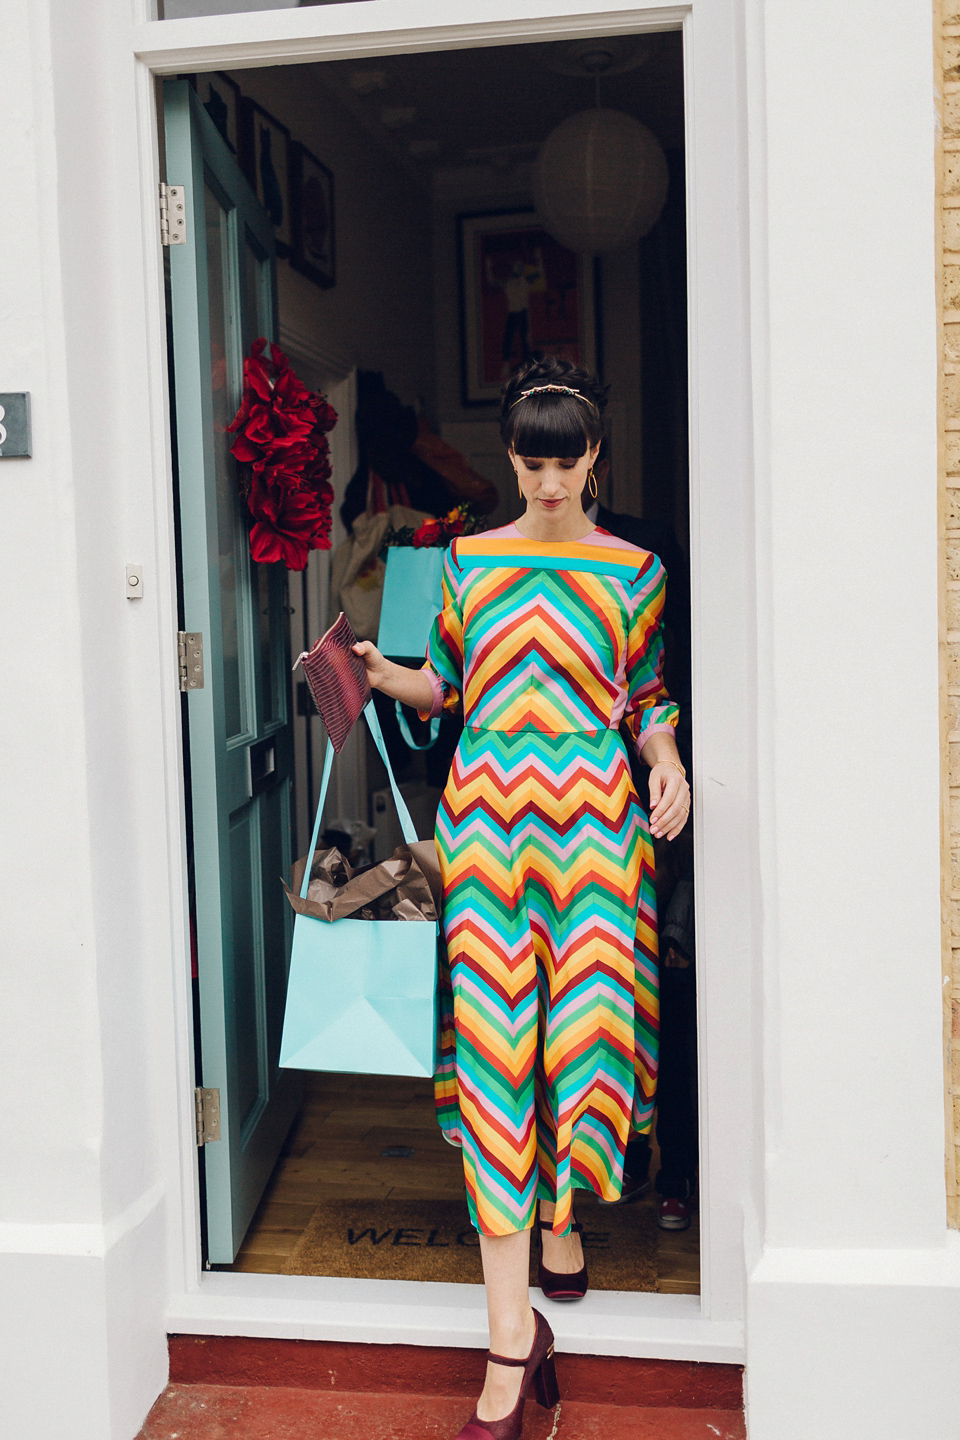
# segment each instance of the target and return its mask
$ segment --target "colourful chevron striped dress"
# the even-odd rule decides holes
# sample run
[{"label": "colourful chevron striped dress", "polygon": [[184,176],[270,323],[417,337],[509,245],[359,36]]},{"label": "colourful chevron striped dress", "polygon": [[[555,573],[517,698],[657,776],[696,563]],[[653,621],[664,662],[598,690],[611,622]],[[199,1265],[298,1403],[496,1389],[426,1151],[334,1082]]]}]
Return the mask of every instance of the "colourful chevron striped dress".
[{"label": "colourful chevron striped dress", "polygon": [[503,1235],[531,1227],[537,1197],[556,1201],[554,1233],[568,1232],[575,1188],[590,1188],[607,1200],[619,1196],[627,1135],[650,1129],[657,1067],[657,941],[652,849],[646,815],[638,802],[619,726],[624,720],[637,745],[678,719],[662,685],[660,622],[666,577],[658,558],[597,529],[580,542],[534,542],[512,526],[457,541],[445,558],[442,611],[433,625],[425,667],[436,692],[435,709],[463,701],[465,725],[438,813],[436,836],[443,876],[446,952],[441,1064],[436,1081],[438,1115],[447,1137],[461,1144],[472,1223],[485,1235]]}]

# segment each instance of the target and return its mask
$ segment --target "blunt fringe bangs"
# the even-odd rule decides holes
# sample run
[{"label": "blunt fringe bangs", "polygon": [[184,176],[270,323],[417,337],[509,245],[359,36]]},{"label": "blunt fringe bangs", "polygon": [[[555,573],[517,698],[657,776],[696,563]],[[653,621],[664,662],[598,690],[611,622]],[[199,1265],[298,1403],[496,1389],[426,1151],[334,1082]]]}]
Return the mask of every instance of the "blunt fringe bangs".
[{"label": "blunt fringe bangs", "polygon": [[590,446],[598,444],[603,438],[602,420],[594,407],[572,396],[546,393],[527,397],[519,401],[502,419],[501,435],[505,444],[522,457],[575,459],[582,456]]}]

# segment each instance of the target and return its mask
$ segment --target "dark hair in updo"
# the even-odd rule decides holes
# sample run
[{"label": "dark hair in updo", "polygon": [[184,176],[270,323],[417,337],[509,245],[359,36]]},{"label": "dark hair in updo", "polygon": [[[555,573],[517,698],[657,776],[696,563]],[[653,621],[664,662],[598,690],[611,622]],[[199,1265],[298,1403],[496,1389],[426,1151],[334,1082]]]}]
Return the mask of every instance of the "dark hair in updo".
[{"label": "dark hair in updo", "polygon": [[[529,362],[504,386],[501,404],[500,433],[505,445],[519,455],[532,458],[579,458],[591,447],[600,443],[604,436],[603,418],[607,389],[597,378],[563,358],[547,357]],[[566,386],[584,397],[548,392],[520,398],[522,392],[536,386],[548,384]]]}]

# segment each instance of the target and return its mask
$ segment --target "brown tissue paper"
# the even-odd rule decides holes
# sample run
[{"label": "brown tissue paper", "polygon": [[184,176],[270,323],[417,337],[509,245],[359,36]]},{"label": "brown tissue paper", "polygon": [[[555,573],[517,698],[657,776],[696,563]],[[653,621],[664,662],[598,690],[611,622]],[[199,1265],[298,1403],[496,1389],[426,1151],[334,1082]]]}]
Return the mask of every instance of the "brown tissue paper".
[{"label": "brown tissue paper", "polygon": [[330,922],[344,918],[371,920],[434,921],[438,919],[442,887],[436,849],[433,841],[419,841],[414,844],[398,846],[389,859],[372,866],[354,870],[335,846],[314,856],[307,896],[302,900],[300,894],[307,857],[299,859],[293,866],[290,886],[284,885],[288,899],[297,913]]}]

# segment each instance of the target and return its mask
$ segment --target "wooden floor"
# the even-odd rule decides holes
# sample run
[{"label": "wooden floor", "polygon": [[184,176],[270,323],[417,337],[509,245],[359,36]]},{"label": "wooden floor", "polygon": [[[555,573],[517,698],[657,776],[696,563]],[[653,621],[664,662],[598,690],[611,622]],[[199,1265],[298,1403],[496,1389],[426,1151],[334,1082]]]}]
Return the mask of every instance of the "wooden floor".
[{"label": "wooden floor", "polygon": [[[444,1142],[434,1116],[431,1082],[393,1078],[306,1073],[303,1104],[234,1265],[220,1268],[259,1273],[279,1273],[314,1211],[324,1199],[455,1198],[463,1194],[463,1176],[460,1152]],[[699,1294],[699,1216],[697,1211],[687,1232],[658,1232],[658,1290],[662,1293]],[[656,1196],[651,1192],[633,1204],[656,1205]],[[413,1150],[413,1155],[384,1154],[384,1151]],[[656,1172],[657,1156],[654,1152],[652,1174]]]}]

